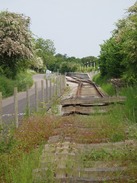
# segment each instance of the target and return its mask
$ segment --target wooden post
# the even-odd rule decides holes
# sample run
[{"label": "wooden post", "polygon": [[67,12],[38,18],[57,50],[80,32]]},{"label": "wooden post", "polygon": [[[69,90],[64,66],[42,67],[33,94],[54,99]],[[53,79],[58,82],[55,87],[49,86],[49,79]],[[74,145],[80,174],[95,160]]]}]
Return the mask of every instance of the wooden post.
[{"label": "wooden post", "polygon": [[64,74],[63,81],[63,86],[65,90],[66,84],[66,76]]},{"label": "wooden post", "polygon": [[51,92],[52,90],[52,100],[54,98],[55,90],[55,83],[53,78],[52,88]]},{"label": "wooden post", "polygon": [[0,125],[2,129],[2,124],[3,126],[2,121],[2,92],[0,92]]},{"label": "wooden post", "polygon": [[45,106],[44,93],[44,82],[45,81],[41,80],[41,86],[42,98],[42,108],[46,107]]},{"label": "wooden post", "polygon": [[45,97],[46,99],[47,104],[49,100],[49,89],[48,85],[49,87],[48,83],[48,79],[46,79],[46,95]]},{"label": "wooden post", "polygon": [[60,75],[60,97],[62,93],[62,75]]},{"label": "wooden post", "polygon": [[49,84],[49,100],[51,100],[52,96],[52,86],[51,79],[50,77]]},{"label": "wooden post", "polygon": [[56,83],[55,87],[56,86],[55,90],[56,94],[55,92],[56,98],[58,98],[58,74],[56,77]]},{"label": "wooden post", "polygon": [[59,98],[60,94],[60,90],[59,92],[60,89],[59,84],[59,76],[58,74],[57,81],[57,94]]},{"label": "wooden post", "polygon": [[27,87],[26,93],[27,101],[27,113],[29,117],[30,115],[30,102],[29,89],[28,84]]},{"label": "wooden post", "polygon": [[35,82],[35,107],[37,113],[38,111],[38,91],[37,82]]},{"label": "wooden post", "polygon": [[61,93],[60,92],[60,73],[58,76],[58,94],[59,98]]},{"label": "wooden post", "polygon": [[18,95],[17,97],[18,93],[17,88],[16,86],[14,89],[14,115],[16,127],[17,129],[19,125],[18,120]]}]

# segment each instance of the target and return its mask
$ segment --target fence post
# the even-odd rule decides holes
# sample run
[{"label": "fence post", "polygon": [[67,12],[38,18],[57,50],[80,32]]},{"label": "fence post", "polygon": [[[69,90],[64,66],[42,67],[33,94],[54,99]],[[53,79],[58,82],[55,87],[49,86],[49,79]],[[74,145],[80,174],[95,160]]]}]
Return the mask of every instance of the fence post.
[{"label": "fence post", "polygon": [[49,84],[49,100],[51,100],[52,96],[52,86],[51,79],[50,77]]},{"label": "fence post", "polygon": [[58,98],[58,75],[56,75],[56,80],[55,85],[56,83],[55,88],[56,86],[55,90],[56,94],[55,92],[56,98]]},{"label": "fence post", "polygon": [[62,76],[61,74],[59,79],[60,81],[60,97],[62,93]]},{"label": "fence post", "polygon": [[2,92],[0,92],[0,125],[2,129],[2,124],[3,126],[2,121]]},{"label": "fence post", "polygon": [[27,98],[27,113],[30,117],[30,101],[29,92],[29,88],[27,84],[26,96]]},{"label": "fence post", "polygon": [[44,82],[45,81],[41,80],[41,86],[42,98],[42,108],[46,107],[45,106],[44,93]]},{"label": "fence post", "polygon": [[16,127],[17,129],[19,125],[18,122],[18,95],[17,97],[18,93],[17,87],[15,87],[14,90],[14,115]]},{"label": "fence post", "polygon": [[64,90],[66,86],[66,75],[64,75]]},{"label": "fence post", "polygon": [[48,79],[46,79],[46,95],[45,97],[46,99],[47,104],[49,100],[49,89],[48,85],[49,87],[48,83]]},{"label": "fence post", "polygon": [[38,111],[38,91],[37,82],[35,82],[35,107],[37,113]]}]

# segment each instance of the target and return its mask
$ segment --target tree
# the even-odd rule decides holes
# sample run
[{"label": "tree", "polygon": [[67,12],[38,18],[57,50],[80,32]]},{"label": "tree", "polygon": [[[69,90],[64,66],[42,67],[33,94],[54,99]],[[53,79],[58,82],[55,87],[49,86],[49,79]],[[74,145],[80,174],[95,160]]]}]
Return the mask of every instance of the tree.
[{"label": "tree", "polygon": [[94,66],[94,63],[97,63],[97,58],[93,56],[89,56],[87,57],[83,57],[81,60],[81,61],[83,65],[84,66],[88,66],[86,67],[90,66],[88,67],[93,66]]},{"label": "tree", "polygon": [[29,28],[30,22],[30,18],[25,16],[22,14],[18,14],[6,11],[2,11],[1,13],[0,11],[0,66],[8,77],[15,77],[15,76],[19,70],[28,67],[28,61],[33,55],[33,51],[32,38],[31,33]]},{"label": "tree", "polygon": [[35,48],[37,51],[37,56],[42,58],[44,65],[50,70],[52,69],[52,65],[54,65],[55,59],[54,55],[55,53],[55,49],[53,41],[49,39],[44,40],[43,38],[39,38],[35,40]]},{"label": "tree", "polygon": [[101,49],[100,53],[99,60],[100,71],[102,76],[107,76],[109,78],[113,77],[117,78],[120,77],[123,72],[124,68],[123,64],[122,66],[122,61],[123,57],[120,51],[121,51],[120,45],[116,42],[115,38],[111,37],[110,39],[104,42],[105,43],[101,45]]},{"label": "tree", "polygon": [[116,29],[113,32],[112,37],[101,45],[101,50],[99,58],[101,74],[104,76],[113,77],[121,77],[125,79],[127,83],[133,83],[137,82],[137,31],[137,1],[134,5],[129,8],[127,12],[128,14],[126,17],[118,21],[116,25]]},{"label": "tree", "polygon": [[137,79],[137,41],[137,1],[133,6],[129,7],[128,12],[128,16],[124,19],[120,20],[117,24],[117,32],[116,30],[114,34],[116,41],[117,39],[118,44],[121,44],[121,52],[123,55],[123,59],[122,64],[124,65],[125,69],[123,76],[127,81],[131,82],[135,82]]}]

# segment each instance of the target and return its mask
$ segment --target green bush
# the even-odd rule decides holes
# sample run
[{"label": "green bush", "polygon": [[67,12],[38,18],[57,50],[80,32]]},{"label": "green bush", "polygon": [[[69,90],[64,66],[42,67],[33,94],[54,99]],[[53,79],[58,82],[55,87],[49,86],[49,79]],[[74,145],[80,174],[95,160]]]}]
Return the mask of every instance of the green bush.
[{"label": "green bush", "polygon": [[1,76],[0,79],[0,92],[2,92],[3,97],[7,97],[12,95],[13,93],[14,88],[15,84],[15,81],[9,79],[4,76]]},{"label": "green bush", "polygon": [[4,75],[0,77],[0,92],[2,92],[2,95],[4,98],[9,96],[13,95],[15,85],[18,89],[18,91],[23,91],[25,90],[27,85],[30,87],[32,86],[33,82],[32,78],[32,74],[25,72],[23,73],[21,73],[16,76],[15,80],[9,79],[5,76]]},{"label": "green bush", "polygon": [[32,74],[27,72],[22,72],[18,74],[15,79],[16,80],[15,83],[16,81],[16,86],[17,86],[19,91],[24,91],[24,89],[25,91],[27,84],[29,88],[30,87],[33,85]]}]

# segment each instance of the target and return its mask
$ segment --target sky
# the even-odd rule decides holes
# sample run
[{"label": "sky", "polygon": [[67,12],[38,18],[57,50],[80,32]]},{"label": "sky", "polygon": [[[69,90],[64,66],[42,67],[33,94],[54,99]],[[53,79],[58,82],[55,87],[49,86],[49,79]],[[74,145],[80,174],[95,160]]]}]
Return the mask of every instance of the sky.
[{"label": "sky", "polygon": [[118,20],[123,18],[127,15],[125,11],[137,1],[135,0],[0,0],[0,11],[6,10],[17,13],[21,13],[31,18],[31,22],[30,29],[35,35],[44,39],[49,39],[53,41],[56,49],[56,53],[67,54],[69,57],[74,56],[80,58],[88,56],[98,56],[100,52],[100,44],[103,44],[103,42],[111,37],[112,32],[115,28],[115,24]]}]

